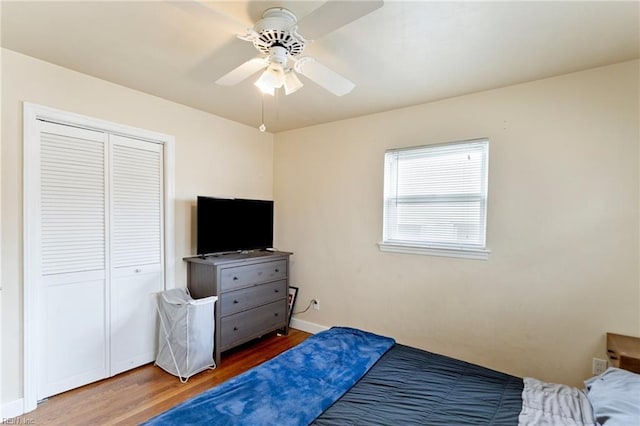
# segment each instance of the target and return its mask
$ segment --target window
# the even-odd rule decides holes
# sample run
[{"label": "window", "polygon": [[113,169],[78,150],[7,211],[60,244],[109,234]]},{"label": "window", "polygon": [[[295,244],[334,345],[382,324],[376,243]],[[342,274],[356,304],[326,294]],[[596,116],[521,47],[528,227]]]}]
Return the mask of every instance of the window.
[{"label": "window", "polygon": [[384,213],[383,242],[379,244],[381,250],[398,252],[487,259],[489,252],[486,248],[486,224],[488,157],[488,138],[467,141],[390,150],[385,153]]}]

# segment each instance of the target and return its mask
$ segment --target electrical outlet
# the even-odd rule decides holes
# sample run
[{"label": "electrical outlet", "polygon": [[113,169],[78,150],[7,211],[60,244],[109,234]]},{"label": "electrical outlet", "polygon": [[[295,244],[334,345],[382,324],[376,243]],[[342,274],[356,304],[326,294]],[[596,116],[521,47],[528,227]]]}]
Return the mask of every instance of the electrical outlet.
[{"label": "electrical outlet", "polygon": [[316,310],[320,310],[320,305],[318,300],[316,299],[314,299],[313,304],[313,309]]},{"label": "electrical outlet", "polygon": [[603,359],[595,358],[593,358],[592,363],[592,373],[595,375],[603,374],[608,367],[608,361]]}]

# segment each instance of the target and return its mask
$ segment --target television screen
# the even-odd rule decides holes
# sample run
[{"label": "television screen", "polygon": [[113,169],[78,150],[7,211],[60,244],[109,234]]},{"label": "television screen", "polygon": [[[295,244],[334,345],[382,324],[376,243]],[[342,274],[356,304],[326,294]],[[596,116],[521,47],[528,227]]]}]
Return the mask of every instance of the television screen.
[{"label": "television screen", "polygon": [[242,199],[227,199],[197,196],[197,255],[225,252],[272,248],[273,244],[273,201]]}]

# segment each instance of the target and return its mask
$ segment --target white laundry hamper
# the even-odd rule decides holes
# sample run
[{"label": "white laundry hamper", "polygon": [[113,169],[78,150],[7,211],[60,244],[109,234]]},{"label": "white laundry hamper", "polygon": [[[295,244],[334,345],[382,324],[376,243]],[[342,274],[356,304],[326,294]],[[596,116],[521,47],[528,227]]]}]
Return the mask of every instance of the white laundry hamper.
[{"label": "white laundry hamper", "polygon": [[213,356],[215,323],[214,309],[217,296],[213,296],[200,299],[193,299],[186,289],[172,289],[158,293],[157,308],[160,319],[160,323],[158,353],[155,364],[169,373],[179,377],[181,382],[185,383],[190,377],[203,370],[216,368]]}]

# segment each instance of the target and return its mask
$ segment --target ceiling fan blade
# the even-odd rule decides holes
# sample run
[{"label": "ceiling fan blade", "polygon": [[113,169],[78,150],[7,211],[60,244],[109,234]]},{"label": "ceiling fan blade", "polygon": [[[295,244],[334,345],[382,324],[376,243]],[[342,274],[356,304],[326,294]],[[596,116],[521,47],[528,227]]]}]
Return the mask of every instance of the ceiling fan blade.
[{"label": "ceiling fan blade", "polygon": [[295,63],[295,70],[319,85],[337,96],[341,96],[350,92],[355,86],[355,84],[337,73],[309,57],[299,58]]},{"label": "ceiling fan blade", "polygon": [[219,78],[216,82],[218,85],[229,86],[237,84],[246,79],[258,71],[266,67],[268,63],[267,59],[262,57],[256,57],[249,60],[239,66],[228,73]]},{"label": "ceiling fan blade", "polygon": [[309,40],[318,39],[327,34],[341,27],[362,17],[383,6],[384,0],[378,0],[368,1],[328,1],[305,17],[298,22],[299,33]]}]

